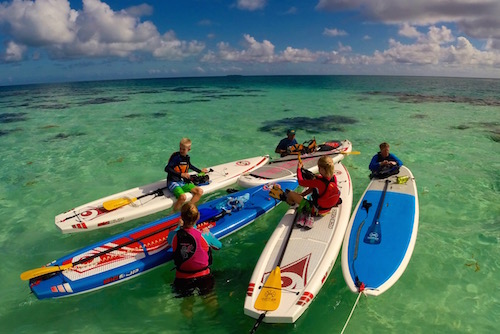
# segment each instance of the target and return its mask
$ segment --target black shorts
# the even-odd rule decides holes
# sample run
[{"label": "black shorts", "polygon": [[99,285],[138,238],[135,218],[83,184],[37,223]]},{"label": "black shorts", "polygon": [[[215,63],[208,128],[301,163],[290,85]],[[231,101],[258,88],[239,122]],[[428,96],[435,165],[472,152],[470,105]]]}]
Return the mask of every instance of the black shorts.
[{"label": "black shorts", "polygon": [[185,297],[197,294],[202,296],[209,293],[213,290],[215,283],[215,279],[211,273],[207,275],[194,278],[189,278],[185,279],[181,278],[175,278],[173,285],[173,291],[177,298]]}]

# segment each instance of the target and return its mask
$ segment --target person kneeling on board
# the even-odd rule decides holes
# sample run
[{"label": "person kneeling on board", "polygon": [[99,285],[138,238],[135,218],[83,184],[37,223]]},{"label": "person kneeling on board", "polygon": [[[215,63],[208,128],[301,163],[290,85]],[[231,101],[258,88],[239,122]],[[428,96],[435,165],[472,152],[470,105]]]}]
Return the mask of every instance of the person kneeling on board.
[{"label": "person kneeling on board", "polygon": [[[318,166],[319,174],[314,174],[302,169],[303,165],[302,161],[299,159],[297,170],[297,176],[299,185],[307,188],[304,192],[300,193],[290,191],[285,194],[281,191],[280,199],[284,200],[291,205],[298,204],[297,213],[298,211],[297,226],[309,229],[313,228],[314,216],[323,216],[330,212],[331,209],[341,203],[340,192],[337,185],[337,181],[334,175],[334,164],[333,159],[329,156],[322,156],[318,161]],[[305,198],[311,193],[310,199]]]},{"label": "person kneeling on board", "polygon": [[191,203],[185,203],[181,209],[182,226],[173,237],[172,241],[173,257],[176,268],[176,276],[173,285],[173,290],[177,297],[185,297],[193,295],[196,291],[200,296],[206,295],[211,292],[214,286],[215,282],[210,270],[212,259],[211,249],[220,249],[222,245],[212,234],[210,237],[205,236],[209,231],[200,232],[195,226],[196,222],[200,219],[200,214],[196,206]]}]

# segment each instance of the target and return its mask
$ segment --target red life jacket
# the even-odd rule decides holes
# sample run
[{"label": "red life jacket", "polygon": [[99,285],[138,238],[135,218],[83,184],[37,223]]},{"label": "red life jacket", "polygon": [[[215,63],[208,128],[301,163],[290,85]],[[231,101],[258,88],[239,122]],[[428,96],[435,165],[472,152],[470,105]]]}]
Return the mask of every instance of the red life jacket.
[{"label": "red life jacket", "polygon": [[320,194],[313,192],[313,204],[316,208],[318,210],[317,214],[321,215],[329,212],[331,208],[335,206],[338,202],[340,197],[340,192],[337,186],[337,181],[335,175],[329,180],[318,174],[317,179],[321,181],[325,184],[325,190]]},{"label": "red life jacket", "polygon": [[174,261],[176,265],[176,278],[193,278],[207,275],[211,272],[209,266],[211,263],[211,251],[209,246],[205,239],[203,238],[202,233],[195,228],[189,228],[185,229],[181,228],[174,237],[172,241],[172,248],[174,252]]}]

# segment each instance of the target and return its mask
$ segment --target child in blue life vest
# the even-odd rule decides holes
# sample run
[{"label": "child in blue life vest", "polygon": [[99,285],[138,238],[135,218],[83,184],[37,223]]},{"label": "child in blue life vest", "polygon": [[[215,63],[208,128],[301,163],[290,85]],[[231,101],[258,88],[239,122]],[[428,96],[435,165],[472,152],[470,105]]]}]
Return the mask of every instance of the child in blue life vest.
[{"label": "child in blue life vest", "polygon": [[168,172],[167,181],[167,187],[175,196],[177,200],[173,207],[173,211],[178,211],[187,199],[186,194],[188,192],[192,193],[191,203],[197,203],[204,191],[199,187],[195,186],[190,180],[189,169],[193,170],[198,173],[202,172],[205,173],[209,170],[205,168],[201,170],[193,165],[191,163],[188,153],[191,149],[192,141],[188,138],[183,138],[180,142],[180,146],[179,151],[172,154],[165,168],[165,172]]},{"label": "child in blue life vest", "polygon": [[399,168],[404,164],[400,159],[390,152],[390,145],[386,142],[384,142],[379,145],[380,151],[372,157],[369,167],[371,172],[370,178],[385,178],[392,175],[399,173]]},{"label": "child in blue life vest", "polygon": [[[297,170],[297,176],[299,185],[307,188],[304,192],[300,193],[292,191],[288,192],[286,196],[286,200],[290,205],[299,204],[298,210],[297,226],[309,229],[313,227],[314,220],[314,216],[322,216],[328,214],[333,207],[338,205],[340,201],[340,192],[337,185],[337,181],[334,172],[334,164],[333,159],[329,156],[322,156],[318,161],[318,165],[319,175],[314,175],[313,179],[305,179],[302,171],[303,163],[299,158]],[[312,193],[310,200],[305,199],[305,196]]]}]

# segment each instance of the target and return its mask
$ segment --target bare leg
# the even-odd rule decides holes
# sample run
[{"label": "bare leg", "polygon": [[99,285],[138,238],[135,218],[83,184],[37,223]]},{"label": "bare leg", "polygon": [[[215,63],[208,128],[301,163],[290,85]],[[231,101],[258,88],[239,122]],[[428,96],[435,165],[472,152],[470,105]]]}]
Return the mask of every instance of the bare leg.
[{"label": "bare leg", "polygon": [[184,203],[186,200],[186,196],[185,194],[181,194],[174,205],[173,210],[174,211],[179,211],[181,207]]},{"label": "bare leg", "polygon": [[299,193],[292,191],[290,191],[287,195],[287,203],[290,205],[296,204],[300,204],[303,198]]},{"label": "bare leg", "polygon": [[200,187],[196,187],[192,189],[191,192],[193,195],[192,200],[191,198],[191,203],[195,204],[196,203],[197,203],[203,194],[203,189],[200,188]]}]

